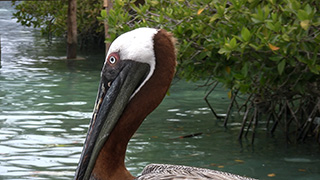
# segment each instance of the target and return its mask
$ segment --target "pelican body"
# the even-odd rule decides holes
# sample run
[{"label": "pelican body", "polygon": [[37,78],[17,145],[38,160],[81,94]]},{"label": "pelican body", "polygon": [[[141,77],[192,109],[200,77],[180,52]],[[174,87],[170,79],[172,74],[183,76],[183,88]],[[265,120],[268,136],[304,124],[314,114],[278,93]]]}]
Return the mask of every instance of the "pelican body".
[{"label": "pelican body", "polygon": [[80,159],[75,176],[74,180],[85,180],[89,179],[98,180],[122,180],[145,179],[250,179],[245,177],[212,170],[182,166],[152,164],[147,166],[139,177],[132,176],[125,166],[125,153],[130,139],[146,117],[149,114],[161,103],[169,87],[174,76],[176,63],[175,41],[172,35],[164,30],[160,29],[146,28],[139,28],[121,35],[112,43],[107,54],[101,73],[101,78],[93,113]]}]

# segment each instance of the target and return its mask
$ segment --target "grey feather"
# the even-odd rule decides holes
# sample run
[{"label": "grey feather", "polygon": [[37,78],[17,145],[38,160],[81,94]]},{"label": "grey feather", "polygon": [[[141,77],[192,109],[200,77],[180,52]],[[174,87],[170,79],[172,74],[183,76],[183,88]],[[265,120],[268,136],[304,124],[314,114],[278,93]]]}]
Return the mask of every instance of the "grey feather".
[{"label": "grey feather", "polygon": [[252,178],[250,178],[237,175],[225,172],[207,169],[187,166],[178,165],[158,164],[151,164],[147,166],[146,166],[142,172],[142,174],[135,179],[140,180],[198,180],[203,179],[203,180],[207,179],[220,180],[255,180]]}]

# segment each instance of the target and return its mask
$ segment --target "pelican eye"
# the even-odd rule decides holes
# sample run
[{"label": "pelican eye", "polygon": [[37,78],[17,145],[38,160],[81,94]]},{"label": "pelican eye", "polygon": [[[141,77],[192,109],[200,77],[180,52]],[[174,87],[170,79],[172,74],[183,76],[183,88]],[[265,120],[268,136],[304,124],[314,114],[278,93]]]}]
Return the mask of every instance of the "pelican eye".
[{"label": "pelican eye", "polygon": [[119,60],[119,54],[115,52],[113,53],[112,53],[108,56],[107,61],[108,64],[112,66],[116,65],[118,60]]},{"label": "pelican eye", "polygon": [[116,58],[113,56],[112,55],[109,59],[109,61],[112,65],[113,64],[116,62]]}]

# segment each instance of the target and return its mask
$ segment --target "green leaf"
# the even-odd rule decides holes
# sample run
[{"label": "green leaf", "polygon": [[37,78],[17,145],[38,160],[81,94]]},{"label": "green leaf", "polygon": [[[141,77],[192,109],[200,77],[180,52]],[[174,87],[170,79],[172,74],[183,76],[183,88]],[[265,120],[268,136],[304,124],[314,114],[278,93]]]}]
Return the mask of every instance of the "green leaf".
[{"label": "green leaf", "polygon": [[220,18],[220,15],[219,14],[215,14],[210,18],[209,22],[211,23]]},{"label": "green leaf", "polygon": [[282,37],[282,39],[288,42],[290,41],[290,38],[287,34],[283,34]]},{"label": "green leaf", "polygon": [[251,43],[248,45],[256,50],[256,51],[260,49],[261,47],[258,46],[252,43]]},{"label": "green leaf", "polygon": [[247,42],[250,40],[251,36],[251,34],[249,30],[245,27],[243,27],[241,33],[241,35],[244,41]]},{"label": "green leaf", "polygon": [[282,75],[283,72],[286,64],[286,62],[287,61],[283,60],[278,64],[278,69],[279,75]]},{"label": "green leaf", "polygon": [[229,44],[230,44],[231,49],[232,49],[236,48],[237,44],[236,38],[232,38]]},{"label": "green leaf", "polygon": [[277,13],[273,13],[271,14],[273,22],[276,22],[277,20]]},{"label": "green leaf", "polygon": [[248,73],[248,71],[249,67],[248,69],[249,66],[247,61],[243,66],[241,70],[242,73],[244,77],[247,77]]},{"label": "green leaf", "polygon": [[280,22],[279,21],[275,23],[274,26],[274,30],[275,32],[279,32],[281,30],[281,26],[282,27]]},{"label": "green leaf", "polygon": [[267,22],[266,27],[271,30],[275,31],[275,27],[273,23],[271,22]]},{"label": "green leaf", "polygon": [[107,14],[106,10],[103,9],[103,11],[102,9],[100,14],[103,19],[107,18]]},{"label": "green leaf", "polygon": [[311,14],[313,10],[309,4],[307,4],[304,8],[304,9],[306,12],[306,13],[310,15]]},{"label": "green leaf", "polygon": [[318,75],[320,71],[320,65],[310,65],[308,66],[311,72]]},{"label": "green leaf", "polygon": [[227,54],[231,52],[231,51],[225,48],[219,48],[221,49],[217,52],[220,54]]},{"label": "green leaf", "polygon": [[264,7],[264,18],[267,19],[270,13],[270,9],[268,5],[267,5],[265,6]]},{"label": "green leaf", "polygon": [[288,4],[289,8],[293,10],[297,10],[300,9],[301,5],[299,4],[301,3],[295,0],[287,0],[289,1]]},{"label": "green leaf", "polygon": [[309,17],[308,13],[304,10],[300,10],[302,9],[298,10],[298,12],[297,16],[299,19],[299,20],[303,21],[304,20],[308,20],[309,18]]},{"label": "green leaf", "polygon": [[272,56],[268,58],[271,60],[277,62],[283,59],[283,57],[281,56]]}]

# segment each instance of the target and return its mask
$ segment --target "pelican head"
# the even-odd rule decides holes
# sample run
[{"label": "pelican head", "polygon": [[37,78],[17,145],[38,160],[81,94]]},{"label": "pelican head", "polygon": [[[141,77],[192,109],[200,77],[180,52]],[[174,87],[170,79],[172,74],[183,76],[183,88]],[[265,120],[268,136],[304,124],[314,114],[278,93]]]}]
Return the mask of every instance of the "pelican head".
[{"label": "pelican head", "polygon": [[76,173],[75,179],[133,179],[134,177],[129,173],[125,167],[124,162],[125,153],[128,142],[147,115],[151,112],[160,104],[168,89],[175,72],[176,58],[173,38],[167,31],[150,28],[139,28],[121,35],[112,43],[106,57],[101,73],[101,78],[92,117]]}]

